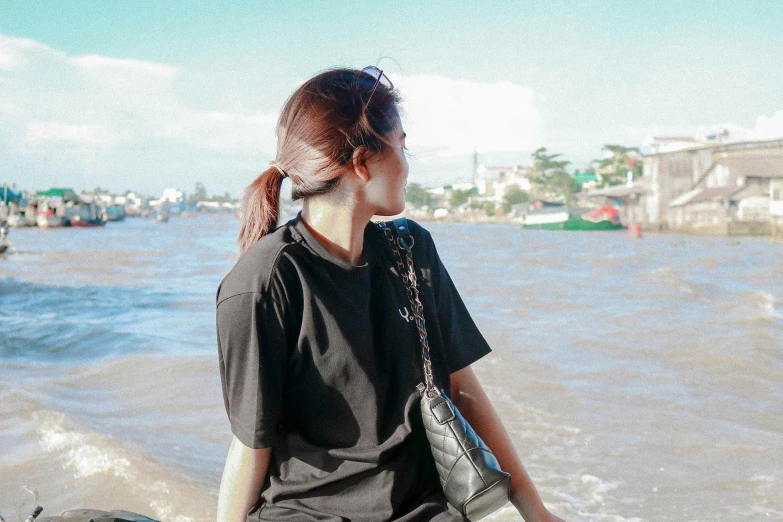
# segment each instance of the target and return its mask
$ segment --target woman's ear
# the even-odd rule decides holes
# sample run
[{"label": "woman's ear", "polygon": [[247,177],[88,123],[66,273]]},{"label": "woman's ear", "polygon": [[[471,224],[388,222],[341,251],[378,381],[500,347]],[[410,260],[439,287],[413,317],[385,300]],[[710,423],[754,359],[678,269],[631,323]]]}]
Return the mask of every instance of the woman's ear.
[{"label": "woman's ear", "polygon": [[369,156],[369,151],[365,146],[360,146],[355,149],[352,156],[352,168],[355,174],[365,183],[369,182],[371,178],[367,163]]}]

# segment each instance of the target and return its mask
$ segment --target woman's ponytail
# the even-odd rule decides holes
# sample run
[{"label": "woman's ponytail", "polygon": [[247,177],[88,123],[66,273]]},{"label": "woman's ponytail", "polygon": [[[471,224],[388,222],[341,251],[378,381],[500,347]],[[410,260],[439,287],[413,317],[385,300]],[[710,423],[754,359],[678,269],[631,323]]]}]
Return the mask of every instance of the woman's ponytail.
[{"label": "woman's ponytail", "polygon": [[256,178],[244,191],[241,202],[241,227],[238,240],[240,256],[244,254],[252,245],[277,226],[279,212],[281,185],[284,178],[283,171],[274,164]]}]

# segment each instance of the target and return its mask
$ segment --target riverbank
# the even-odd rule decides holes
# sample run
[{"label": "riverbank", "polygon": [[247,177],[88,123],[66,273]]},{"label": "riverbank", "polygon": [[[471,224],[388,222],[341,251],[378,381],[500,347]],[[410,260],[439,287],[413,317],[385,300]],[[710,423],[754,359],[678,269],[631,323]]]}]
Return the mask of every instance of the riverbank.
[{"label": "riverbank", "polygon": [[[640,225],[642,236],[653,235],[700,237],[722,237],[738,239],[756,237],[762,238],[766,237],[775,242],[783,241],[783,235],[774,233],[769,227],[734,227],[727,230],[710,227],[702,228],[685,228],[674,230],[664,227],[648,225]],[[449,214],[439,217],[434,217],[432,213],[414,212],[405,212],[406,216],[419,222],[438,223],[494,224],[523,226],[521,220],[508,214],[489,216],[482,212],[460,213]]]}]

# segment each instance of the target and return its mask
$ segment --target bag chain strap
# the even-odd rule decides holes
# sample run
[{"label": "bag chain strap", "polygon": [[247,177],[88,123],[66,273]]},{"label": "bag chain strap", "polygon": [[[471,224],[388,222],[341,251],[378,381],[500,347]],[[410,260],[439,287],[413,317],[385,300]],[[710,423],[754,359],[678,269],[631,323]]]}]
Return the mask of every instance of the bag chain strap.
[{"label": "bag chain strap", "polygon": [[403,261],[398,245],[398,241],[395,241],[389,228],[385,222],[376,223],[383,231],[396,259],[397,271],[405,283],[406,291],[412,309],[422,348],[422,353],[426,391],[429,396],[439,393],[434,384],[428,339],[423,311],[423,306],[420,300],[416,275],[412,255],[411,247],[401,240],[399,244],[406,252],[407,270]]}]

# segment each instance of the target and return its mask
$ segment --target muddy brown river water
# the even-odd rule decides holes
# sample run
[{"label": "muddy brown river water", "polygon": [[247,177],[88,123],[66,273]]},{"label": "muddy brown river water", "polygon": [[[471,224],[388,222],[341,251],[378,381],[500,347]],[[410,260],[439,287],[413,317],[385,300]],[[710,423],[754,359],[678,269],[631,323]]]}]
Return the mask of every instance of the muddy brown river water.
[{"label": "muddy brown river water", "polygon": [[[712,238],[654,234],[633,242],[623,233],[526,231],[511,225],[422,223],[431,231],[445,265],[493,351],[474,368],[504,420],[547,506],[568,521],[696,521],[783,520],[783,243],[763,238]],[[0,260],[0,513],[10,522],[19,508],[26,515],[33,498],[21,487],[37,488],[46,515],[80,507],[131,509],[167,521],[214,521],[218,486],[230,434],[220,391],[214,327],[214,289],[235,260],[236,219],[202,215],[165,224],[130,219],[98,229],[14,229],[9,236],[21,253]],[[486,520],[521,520],[509,508]]]}]

